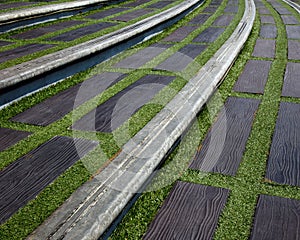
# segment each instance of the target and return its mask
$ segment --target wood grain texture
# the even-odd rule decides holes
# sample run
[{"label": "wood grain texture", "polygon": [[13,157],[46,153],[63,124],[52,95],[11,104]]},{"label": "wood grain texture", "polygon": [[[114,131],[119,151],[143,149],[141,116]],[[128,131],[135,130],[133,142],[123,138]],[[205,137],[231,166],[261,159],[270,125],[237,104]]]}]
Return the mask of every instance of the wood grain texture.
[{"label": "wood grain texture", "polygon": [[224,28],[207,27],[209,28],[206,29],[202,32],[195,38],[194,38],[193,42],[207,42],[209,43],[214,41],[224,32]]},{"label": "wood grain texture", "polygon": [[182,26],[170,34],[170,35],[163,39],[163,41],[170,41],[177,42],[181,41],[187,37],[187,36],[198,28],[197,26]]},{"label": "wood grain texture", "polygon": [[259,104],[259,100],[253,99],[247,99],[230,97],[226,102],[217,119],[208,133],[195,157],[191,163],[190,168],[208,172],[216,172],[228,175],[235,175],[242,159],[243,153],[245,149],[246,143],[250,133],[255,113],[257,110]]},{"label": "wood grain texture", "polygon": [[273,136],[272,143],[267,166],[266,178],[278,183],[291,185],[300,186],[300,130],[299,126],[300,120],[300,104],[290,103],[286,102],[282,102],[280,105],[275,131]]},{"label": "wood grain texture", "polygon": [[121,125],[127,120],[137,111],[144,105],[152,99],[160,90],[171,82],[175,77],[168,76],[152,75],[147,75],[121,91],[95,109],[90,112],[75,123],[71,128],[79,130],[90,131],[111,132],[117,128]]},{"label": "wood grain texture", "polygon": [[184,182],[177,182],[153,221],[149,227],[147,232],[142,239],[165,239],[163,240],[172,239],[192,240],[195,239],[212,239],[215,230],[217,226],[217,222],[220,214],[227,200],[229,194],[229,190],[225,189]]},{"label": "wood grain texture", "polygon": [[260,195],[257,206],[254,222],[250,239],[253,240],[258,240],[256,239],[265,240],[269,239],[272,240],[295,240],[300,239],[300,201],[298,200],[283,198],[275,196]]},{"label": "wood grain texture", "polygon": [[94,148],[98,144],[95,142],[82,139],[74,139],[66,137],[57,136],[15,161],[6,168],[0,172],[0,190],[1,194],[0,199],[0,223],[2,223],[15,213],[18,209],[25,205],[29,200],[33,199],[48,185],[83,156]]},{"label": "wood grain texture", "polygon": [[95,19],[97,20],[100,19],[116,14],[121,12],[129,10],[128,8],[113,8],[111,9],[110,9],[99,12],[89,15],[86,16],[86,18]]},{"label": "wood grain texture", "polygon": [[127,13],[123,14],[113,18],[111,20],[127,22],[131,20],[135,19],[142,16],[153,12],[153,10],[151,9],[140,9]]},{"label": "wood grain texture", "polygon": [[7,128],[0,128],[0,151],[2,151],[17,143],[18,142],[23,139],[30,135],[31,133],[23,131],[15,130]]},{"label": "wood grain texture", "polygon": [[276,38],[277,36],[277,29],[275,25],[271,24],[265,24],[267,25],[262,25],[260,31],[260,37],[263,38]]},{"label": "wood grain texture", "polygon": [[42,126],[46,126],[60,119],[75,108],[92,98],[101,93],[109,87],[116,83],[120,81],[127,76],[126,74],[106,72],[101,74],[94,76],[79,84],[72,87],[53,96],[25,111],[11,118],[12,121]]},{"label": "wood grain texture", "polygon": [[288,40],[288,58],[292,60],[300,60],[300,41],[292,40]]},{"label": "wood grain texture", "polygon": [[252,56],[259,57],[270,58],[274,58],[275,56],[275,40],[263,39],[257,39],[256,42],[252,55]]},{"label": "wood grain texture", "polygon": [[233,90],[238,92],[255,93],[260,93],[260,94],[264,93],[264,88],[267,81],[269,72],[271,65],[272,61],[252,60],[248,60],[244,68],[242,73],[239,77],[234,86]]},{"label": "wood grain texture", "polygon": [[284,82],[282,93],[282,96],[295,97],[300,98],[300,80],[299,82],[300,76],[300,63],[298,63],[288,62],[286,68]]}]

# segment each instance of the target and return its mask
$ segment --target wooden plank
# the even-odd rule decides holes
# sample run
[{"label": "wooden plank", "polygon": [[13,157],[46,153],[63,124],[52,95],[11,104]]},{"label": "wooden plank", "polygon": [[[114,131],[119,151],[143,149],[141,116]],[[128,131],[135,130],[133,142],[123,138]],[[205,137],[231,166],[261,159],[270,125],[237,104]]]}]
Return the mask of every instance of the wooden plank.
[{"label": "wooden plank", "polygon": [[153,10],[151,9],[140,9],[127,13],[123,14],[113,18],[111,20],[127,22],[131,20],[135,19],[142,16],[153,12]]},{"label": "wooden plank", "polygon": [[75,108],[92,98],[101,93],[109,87],[116,83],[120,81],[127,76],[126,74],[106,72],[101,74],[96,75],[88,79],[82,83],[74,86],[53,96],[25,111],[15,116],[11,120],[13,121],[42,126],[46,126],[60,119]]},{"label": "wooden plank", "polygon": [[257,110],[260,101],[255,99],[249,99],[229,97],[227,100],[216,121],[208,133],[195,157],[191,163],[190,168],[208,172],[216,172],[228,175],[235,175],[240,164],[251,129],[255,113]]},{"label": "wooden plank", "polygon": [[277,36],[277,29],[275,25],[271,24],[265,24],[267,25],[262,25],[260,31],[260,37],[263,38],[276,38]]},{"label": "wooden plank", "polygon": [[274,58],[275,56],[275,40],[265,39],[257,39],[256,42],[252,56],[259,57],[270,58]]},{"label": "wooden plank", "polygon": [[127,8],[113,8],[99,12],[89,15],[86,16],[86,18],[94,19],[99,20],[97,19],[102,19],[109,16],[125,11],[130,10]]},{"label": "wooden plank", "polygon": [[182,26],[170,34],[170,35],[163,39],[163,41],[168,41],[179,42],[185,39],[187,36],[198,28],[197,26]]},{"label": "wooden plank", "polygon": [[187,24],[197,24],[201,25],[205,23],[211,15],[212,14],[200,14],[196,16]]},{"label": "wooden plank", "polygon": [[177,182],[162,206],[157,215],[149,227],[143,239],[180,239],[184,240],[201,239],[212,239],[214,233],[217,226],[218,219],[226,203],[229,194],[229,190],[225,189],[184,182]]},{"label": "wooden plank", "polygon": [[206,29],[197,36],[193,41],[194,42],[207,42],[209,43],[214,41],[223,33],[225,29],[223,28],[209,27]]},{"label": "wooden plank", "polygon": [[284,240],[294,240],[299,239],[300,233],[299,223],[300,223],[300,200],[289,199],[275,196],[260,195],[257,206],[254,222],[250,239],[252,240],[261,239]]},{"label": "wooden plank", "polygon": [[10,147],[18,142],[23,139],[30,135],[31,133],[23,131],[15,130],[7,128],[0,128],[0,151],[2,151]]},{"label": "wooden plank", "polygon": [[282,102],[280,105],[275,131],[273,136],[271,148],[268,160],[267,170],[266,174],[266,178],[278,183],[292,185],[296,186],[300,186],[300,130],[299,126],[300,118],[300,104],[290,103],[286,102]]},{"label": "wooden plank", "polygon": [[232,15],[222,15],[220,16],[214,21],[212,25],[217,26],[228,26],[232,21],[234,16]]},{"label": "wooden plank", "polygon": [[300,40],[300,26],[296,25],[286,25],[286,27],[287,35],[288,39],[295,39]]},{"label": "wooden plank", "polygon": [[0,173],[0,190],[1,194],[0,199],[0,224],[4,222],[20,208],[24,206],[29,201],[33,199],[47,186],[52,182],[67,169],[71,166],[83,156],[97,146],[97,143],[89,140],[81,139],[74,139],[67,137],[57,136],[15,161],[2,171]]},{"label": "wooden plank", "polygon": [[284,83],[282,92],[282,96],[295,97],[300,98],[300,83],[299,79],[300,73],[300,63],[298,63],[288,62],[287,65],[285,73]]},{"label": "wooden plank", "polygon": [[288,40],[288,58],[292,60],[300,60],[300,42],[295,40]]},{"label": "wooden plank", "polygon": [[160,90],[176,78],[171,76],[151,75],[147,75],[121,91],[105,102],[93,110],[76,122],[72,127],[74,129],[87,131],[111,132],[120,126],[134,114],[138,110],[144,105],[150,101]]},{"label": "wooden plank", "polygon": [[264,92],[264,88],[267,81],[269,72],[271,65],[272,61],[252,60],[248,60],[241,75],[239,77],[237,81],[234,86],[234,91],[241,92],[254,93],[258,93],[262,94]]}]

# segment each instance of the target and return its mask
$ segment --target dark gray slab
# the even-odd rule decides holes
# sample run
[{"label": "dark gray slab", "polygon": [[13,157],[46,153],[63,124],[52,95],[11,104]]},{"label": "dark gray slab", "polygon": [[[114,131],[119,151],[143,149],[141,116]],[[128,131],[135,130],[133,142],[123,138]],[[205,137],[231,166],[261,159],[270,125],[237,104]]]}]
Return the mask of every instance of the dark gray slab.
[{"label": "dark gray slab", "polygon": [[13,49],[8,50],[1,52],[0,53],[0,63],[1,63],[14,59],[28,55],[36,52],[48,49],[54,46],[55,45],[45,44],[29,44],[23,46],[17,47]]},{"label": "dark gray slab", "polygon": [[134,1],[130,3],[124,5],[122,6],[129,7],[136,7],[148,2],[152,1],[150,0],[138,0]]},{"label": "dark gray slab", "polygon": [[212,6],[217,5],[215,6],[220,6],[221,5],[223,1],[221,0],[212,0],[210,4]]},{"label": "dark gray slab", "polygon": [[290,11],[283,7],[276,7],[276,10],[280,15],[285,14],[292,14]]},{"label": "dark gray slab", "polygon": [[256,42],[252,56],[258,57],[273,58],[275,57],[275,40],[263,39],[257,39]]},{"label": "dark gray slab", "polygon": [[287,37],[290,39],[296,39],[300,40],[300,24],[299,26],[291,25],[286,25]]},{"label": "dark gray slab", "polygon": [[271,24],[275,24],[275,23],[274,19],[272,15],[261,15],[260,17],[261,23],[265,24],[269,24],[267,23]]},{"label": "dark gray slab", "polygon": [[237,13],[238,11],[238,5],[230,5],[228,6],[224,9],[225,14],[226,13]]},{"label": "dark gray slab", "polygon": [[237,0],[229,0],[227,4],[228,5],[238,5],[239,3],[239,1]]},{"label": "dark gray slab", "polygon": [[69,20],[69,21],[62,22],[54,24],[47,26],[34,29],[17,34],[12,36],[12,38],[23,39],[31,39],[39,37],[44,35],[48,33],[50,33],[70,27],[84,23],[84,21]]},{"label": "dark gray slab", "polygon": [[265,7],[260,7],[258,10],[260,14],[266,14],[270,15],[271,14],[269,10]]},{"label": "dark gray slab", "polygon": [[285,73],[284,83],[282,92],[282,96],[295,97],[300,98],[300,63],[296,63],[288,62],[287,65]]},{"label": "dark gray slab", "polygon": [[123,14],[113,18],[111,20],[121,21],[126,22],[137,18],[142,16],[153,12],[153,10],[151,9],[140,9],[127,13]]},{"label": "dark gray slab", "polygon": [[216,11],[218,8],[218,6],[210,6],[210,5],[204,9],[203,12],[212,13],[216,12]]},{"label": "dark gray slab", "polygon": [[101,93],[109,87],[124,78],[126,74],[106,72],[92,77],[88,79],[82,83],[74,86],[46,100],[23,112],[17,115],[11,119],[13,121],[43,126],[46,126],[60,119],[68,113],[83,103]]},{"label": "dark gray slab", "polygon": [[263,38],[276,38],[277,36],[277,29],[275,25],[271,24],[265,24],[267,25],[262,25],[260,31],[260,37]]},{"label": "dark gray slab", "polygon": [[48,39],[48,40],[53,41],[71,41],[84,36],[97,32],[102,30],[116,25],[115,23],[105,22],[100,22],[102,23],[98,23],[90,25],[76,29],[69,31],[54,37]]},{"label": "dark gray slab", "polygon": [[30,5],[37,4],[34,2],[12,2],[10,3],[0,3],[0,10],[3,10],[11,8],[16,8]]},{"label": "dark gray slab", "polygon": [[199,239],[212,239],[216,228],[219,217],[226,203],[229,194],[229,190],[225,189],[184,182],[177,182],[164,202],[157,215],[149,227],[143,239],[165,239],[163,240],[174,239],[190,240]]},{"label": "dark gray slab", "polygon": [[232,21],[234,16],[232,15],[222,15],[218,17],[213,23],[213,25],[218,26],[228,26]]},{"label": "dark gray slab", "polygon": [[188,23],[191,24],[197,24],[201,25],[205,23],[207,19],[212,15],[210,14],[200,14],[196,16]]},{"label": "dark gray slab", "polygon": [[189,44],[184,47],[164,61],[158,65],[155,69],[165,70],[175,72],[184,70],[187,66],[189,64],[194,61],[194,59],[204,51],[207,47],[206,45],[195,45]]},{"label": "dark gray slab", "polygon": [[291,185],[300,186],[300,130],[299,126],[300,118],[300,104],[291,103],[285,102],[281,102],[277,120],[276,125],[275,131],[273,136],[271,148],[268,160],[267,170],[266,174],[266,178],[278,183]]},{"label": "dark gray slab", "polygon": [[224,31],[226,29],[222,28],[209,27],[206,29],[197,36],[193,41],[194,42],[212,42],[216,40]]},{"label": "dark gray slab", "polygon": [[86,18],[95,19],[102,19],[109,16],[125,11],[126,11],[130,10],[127,8],[113,8],[99,12],[86,16]]},{"label": "dark gray slab", "polygon": [[53,138],[17,160],[0,172],[0,189],[1,193],[0,202],[0,223],[2,223],[15,213],[18,209],[24,206],[28,201],[33,199],[47,186],[66,170],[82,157],[96,147],[97,143],[89,140],[79,139],[74,139],[67,137],[58,136]]},{"label": "dark gray slab", "polygon": [[294,60],[300,60],[300,41],[290,40],[288,40],[288,58]]},{"label": "dark gray slab", "polygon": [[23,131],[15,130],[7,128],[0,128],[0,151],[2,151],[10,147],[18,142],[23,139],[30,135],[31,133]]},{"label": "dark gray slab", "polygon": [[283,19],[284,24],[292,24],[290,25],[296,24],[300,24],[300,22],[292,15],[281,15],[282,21]]},{"label": "dark gray slab", "polygon": [[149,8],[157,8],[161,9],[171,4],[172,3],[174,2],[171,1],[161,1],[157,2],[146,7]]},{"label": "dark gray slab", "polygon": [[299,239],[300,234],[300,230],[299,226],[300,222],[300,201],[298,200],[285,198],[274,196],[260,195],[259,198],[256,210],[254,222],[250,239],[254,240],[259,239],[286,240]]},{"label": "dark gray slab", "polygon": [[152,75],[148,75],[140,79],[105,102],[90,112],[75,123],[72,127],[74,129],[88,131],[111,132],[115,130],[131,117],[132,113],[133,114],[152,99],[160,90],[171,82],[175,77],[168,76]]},{"label": "dark gray slab", "polygon": [[241,92],[254,93],[258,93],[262,94],[264,91],[265,84],[266,84],[270,68],[272,62],[270,61],[252,60],[248,60],[241,75],[239,77],[237,81],[234,86],[234,91]]},{"label": "dark gray slab", "polygon": [[255,99],[249,99],[229,97],[227,100],[216,121],[211,129],[208,133],[195,157],[190,165],[190,168],[200,170],[206,172],[216,172],[228,175],[235,175],[240,164],[251,129],[255,113],[257,110],[260,101]]},{"label": "dark gray slab", "polygon": [[173,45],[163,44],[154,44],[150,46],[149,46],[128,57],[114,65],[114,67],[121,68],[138,68],[142,66],[160,54],[168,48],[172,46]]},{"label": "dark gray slab", "polygon": [[5,46],[12,44],[12,42],[4,41],[0,40],[0,47]]},{"label": "dark gray slab", "polygon": [[176,30],[168,36],[162,40],[165,41],[172,41],[177,42],[181,41],[187,37],[187,36],[198,28],[198,26],[183,26]]}]

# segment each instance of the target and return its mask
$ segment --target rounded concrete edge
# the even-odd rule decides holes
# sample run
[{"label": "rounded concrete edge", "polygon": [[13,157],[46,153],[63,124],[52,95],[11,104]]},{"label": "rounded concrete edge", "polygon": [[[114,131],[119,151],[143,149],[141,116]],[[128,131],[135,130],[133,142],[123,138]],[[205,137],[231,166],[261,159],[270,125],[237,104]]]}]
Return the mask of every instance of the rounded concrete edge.
[{"label": "rounded concrete edge", "polygon": [[290,0],[283,0],[283,1],[292,7],[300,14],[300,5]]}]

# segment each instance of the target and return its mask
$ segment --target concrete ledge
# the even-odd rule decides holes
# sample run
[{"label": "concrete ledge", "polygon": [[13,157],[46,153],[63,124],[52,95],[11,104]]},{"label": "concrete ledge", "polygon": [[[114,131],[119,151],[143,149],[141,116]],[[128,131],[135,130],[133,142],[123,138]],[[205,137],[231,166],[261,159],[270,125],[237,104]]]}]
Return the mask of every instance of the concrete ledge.
[{"label": "concrete ledge", "polygon": [[300,6],[296,3],[290,0],[282,0],[292,7],[300,14]]},{"label": "concrete ledge", "polygon": [[98,239],[110,225],[122,210],[159,164],[167,152],[195,118],[197,114],[222,81],[247,39],[250,33],[254,22],[255,14],[255,6],[253,0],[246,0],[246,6],[244,16],[232,35],[220,49],[216,53],[203,67],[194,78],[192,78],[167,106],[124,146],[122,152],[99,174],[91,181],[86,183],[81,187],[49,218],[38,228],[36,229],[28,239],[68,239]]}]

